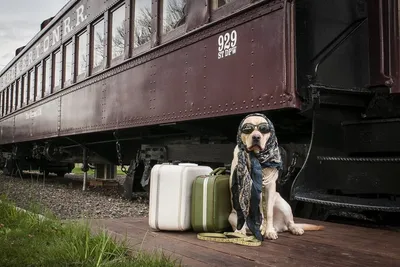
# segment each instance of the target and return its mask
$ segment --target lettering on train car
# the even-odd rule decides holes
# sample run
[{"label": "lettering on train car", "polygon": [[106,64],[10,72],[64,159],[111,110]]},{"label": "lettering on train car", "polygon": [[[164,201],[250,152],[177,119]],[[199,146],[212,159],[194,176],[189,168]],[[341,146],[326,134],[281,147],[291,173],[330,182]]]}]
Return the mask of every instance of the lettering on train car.
[{"label": "lettering on train car", "polygon": [[227,32],[224,34],[219,35],[218,40],[218,59],[220,59],[236,54],[237,48],[237,34],[236,30],[232,30],[231,33]]},{"label": "lettering on train car", "polygon": [[37,117],[42,115],[42,110],[43,109],[39,108],[38,109],[30,111],[25,113],[25,116],[27,120],[32,118]]},{"label": "lettering on train car", "polygon": [[9,71],[2,76],[5,78],[5,83],[7,83],[14,79],[16,76],[25,71],[30,67],[33,62],[39,58],[48,51],[54,46],[58,45],[61,40],[72,31],[86,20],[88,19],[87,9],[85,5],[82,4],[75,8],[72,15],[64,17],[61,21],[42,38],[38,42],[38,43],[25,53],[25,55],[18,60],[15,65],[11,67]]}]

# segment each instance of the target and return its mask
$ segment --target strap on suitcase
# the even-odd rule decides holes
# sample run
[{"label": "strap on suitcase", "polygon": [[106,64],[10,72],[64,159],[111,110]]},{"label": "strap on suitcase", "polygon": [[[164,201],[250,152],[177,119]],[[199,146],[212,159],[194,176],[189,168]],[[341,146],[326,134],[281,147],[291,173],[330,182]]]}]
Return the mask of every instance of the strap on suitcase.
[{"label": "strap on suitcase", "polygon": [[210,176],[215,175],[219,175],[223,173],[223,172],[227,170],[225,167],[219,167],[215,169],[209,174]]}]

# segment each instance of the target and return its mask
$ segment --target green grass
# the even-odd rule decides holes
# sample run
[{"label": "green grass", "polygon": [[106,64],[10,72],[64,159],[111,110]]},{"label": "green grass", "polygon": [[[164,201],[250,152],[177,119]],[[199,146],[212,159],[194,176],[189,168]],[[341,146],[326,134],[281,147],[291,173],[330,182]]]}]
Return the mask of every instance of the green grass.
[{"label": "green grass", "polygon": [[[75,174],[83,174],[83,171],[81,169],[81,164],[75,164],[75,167],[71,172]],[[117,170],[117,175],[125,175],[125,173],[121,171],[121,166],[116,166]],[[90,175],[94,175],[94,170],[90,169],[89,169],[87,173]],[[125,166],[126,170],[127,170],[129,166]]]},{"label": "green grass", "polygon": [[[143,252],[135,253],[137,254],[130,253],[124,241],[117,241],[109,236],[104,230],[97,233],[92,233],[88,224],[80,222],[63,222],[58,220],[47,211],[45,215],[47,219],[42,220],[34,213],[27,213],[19,210],[10,202],[4,197],[0,197],[0,266],[4,267],[9,266],[78,266],[82,267],[97,266],[111,267],[116,266],[126,267],[131,266],[177,266],[179,263],[162,254],[158,253],[150,254]],[[39,206],[35,205],[32,209],[37,210]]]}]

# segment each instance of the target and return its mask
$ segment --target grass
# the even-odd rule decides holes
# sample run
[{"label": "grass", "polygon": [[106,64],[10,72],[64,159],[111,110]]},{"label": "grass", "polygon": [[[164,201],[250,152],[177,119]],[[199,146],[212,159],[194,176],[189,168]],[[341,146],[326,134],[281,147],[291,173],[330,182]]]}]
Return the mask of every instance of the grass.
[{"label": "grass", "polygon": [[[44,213],[47,219],[41,219],[34,213],[24,212],[16,208],[14,204],[2,196],[0,199],[0,266],[4,267],[9,266],[78,266],[82,267],[91,266],[102,266],[107,267],[120,266],[122,267],[135,266],[178,266],[177,262],[160,253],[149,254],[142,251],[135,254],[131,253],[126,245],[125,241],[117,241],[109,236],[104,230],[97,233],[92,233],[88,224],[80,222],[63,222],[57,219],[49,212]],[[39,207],[36,204],[32,209],[36,211]]]},{"label": "grass", "polygon": [[[75,167],[71,172],[75,174],[83,174],[83,171],[81,169],[82,164],[75,164]],[[125,175],[125,173],[121,171],[121,166],[116,166],[117,170],[117,175]],[[94,175],[94,170],[90,169],[89,169],[87,173],[89,174],[87,175]],[[125,166],[126,170],[127,170],[129,166]]]}]

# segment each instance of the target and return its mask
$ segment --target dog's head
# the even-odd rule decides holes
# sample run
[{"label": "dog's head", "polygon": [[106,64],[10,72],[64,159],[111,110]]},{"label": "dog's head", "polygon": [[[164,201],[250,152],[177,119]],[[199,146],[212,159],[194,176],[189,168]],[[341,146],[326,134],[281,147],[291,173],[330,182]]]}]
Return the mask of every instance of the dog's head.
[{"label": "dog's head", "polygon": [[239,130],[240,139],[247,151],[253,151],[257,153],[261,151],[265,150],[266,146],[271,135],[271,123],[263,116],[255,115],[251,114],[251,115],[245,118],[240,125]]}]

